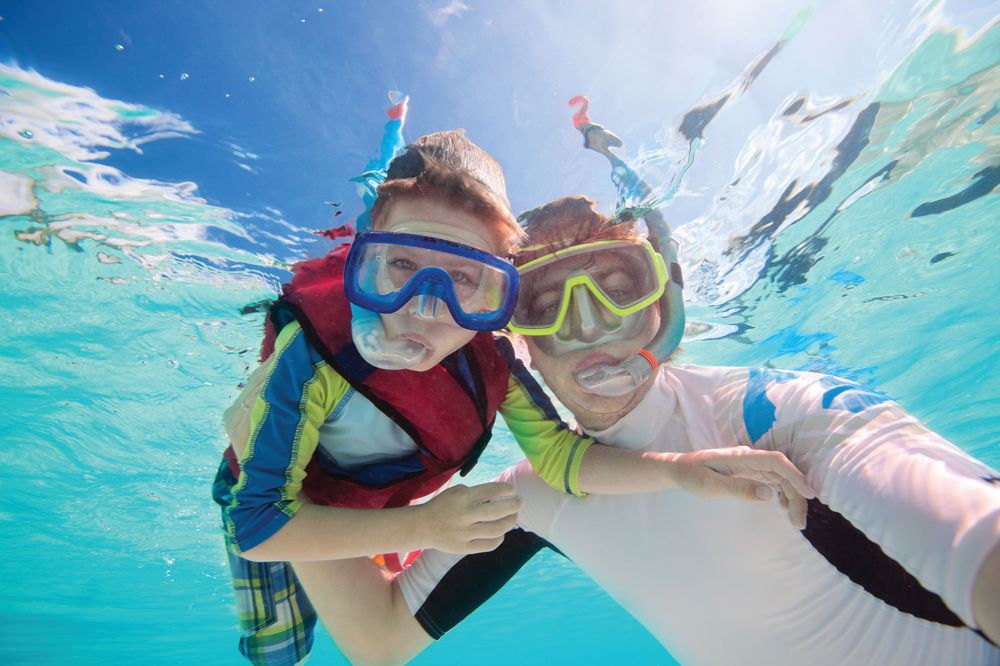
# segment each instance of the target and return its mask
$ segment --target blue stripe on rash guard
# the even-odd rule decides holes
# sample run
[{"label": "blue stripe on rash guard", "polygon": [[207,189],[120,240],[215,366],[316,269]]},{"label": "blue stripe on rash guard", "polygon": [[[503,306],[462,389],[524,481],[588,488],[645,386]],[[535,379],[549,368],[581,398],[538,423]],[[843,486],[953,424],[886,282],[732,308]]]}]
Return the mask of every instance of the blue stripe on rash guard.
[{"label": "blue stripe on rash guard", "polygon": [[823,376],[819,381],[822,386],[827,389],[822,398],[822,408],[827,409],[833,409],[855,413],[859,413],[873,406],[889,401],[887,396],[858,384],[832,376]]},{"label": "blue stripe on rash guard", "polygon": [[241,550],[248,550],[265,541],[287,523],[291,517],[287,505],[297,498],[286,496],[285,487],[290,480],[290,472],[296,461],[300,434],[304,416],[302,412],[310,386],[316,379],[314,364],[323,362],[299,329],[280,351],[263,393],[267,408],[265,417],[251,437],[250,454],[241,464],[241,478],[228,511],[235,529],[235,539]]},{"label": "blue stripe on rash guard", "polygon": [[751,443],[755,443],[771,429],[776,419],[776,406],[767,396],[766,390],[771,382],[781,383],[795,379],[799,373],[763,368],[750,368],[746,390],[743,400],[743,416],[746,429],[750,437]]},{"label": "blue stripe on rash guard", "polygon": [[[776,420],[776,406],[767,395],[767,388],[773,384],[778,384],[801,378],[801,373],[763,368],[754,368],[749,371],[746,392],[743,399],[743,413],[744,423],[752,443],[755,443],[772,428]],[[887,396],[856,383],[832,375],[820,375],[816,380],[825,390],[821,400],[822,408],[855,413],[859,413],[873,406],[890,401]]]}]

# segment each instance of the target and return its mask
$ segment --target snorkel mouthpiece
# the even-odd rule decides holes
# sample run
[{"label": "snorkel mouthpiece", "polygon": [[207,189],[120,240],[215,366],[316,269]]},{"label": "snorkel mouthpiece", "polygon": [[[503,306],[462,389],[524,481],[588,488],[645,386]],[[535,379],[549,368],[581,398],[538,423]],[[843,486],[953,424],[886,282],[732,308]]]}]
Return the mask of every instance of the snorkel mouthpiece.
[{"label": "snorkel mouthpiece", "polygon": [[641,354],[637,354],[617,364],[601,363],[587,368],[575,374],[574,377],[579,386],[588,392],[610,397],[624,396],[633,392],[647,380],[655,369],[648,357]]},{"label": "snorkel mouthpiece", "polygon": [[429,350],[419,343],[405,339],[389,340],[378,314],[364,311],[370,316],[352,316],[352,339],[360,355],[371,365],[385,370],[399,370],[411,368],[421,363],[427,358]]}]

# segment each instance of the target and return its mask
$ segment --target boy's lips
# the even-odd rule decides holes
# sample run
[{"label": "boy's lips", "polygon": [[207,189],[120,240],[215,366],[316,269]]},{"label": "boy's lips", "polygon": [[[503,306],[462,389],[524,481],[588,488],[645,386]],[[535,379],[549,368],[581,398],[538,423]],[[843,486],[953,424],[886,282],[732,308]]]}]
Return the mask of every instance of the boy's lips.
[{"label": "boy's lips", "polygon": [[432,351],[433,346],[429,339],[419,334],[410,332],[399,334],[398,338],[402,339],[409,340],[421,345],[427,349]]}]

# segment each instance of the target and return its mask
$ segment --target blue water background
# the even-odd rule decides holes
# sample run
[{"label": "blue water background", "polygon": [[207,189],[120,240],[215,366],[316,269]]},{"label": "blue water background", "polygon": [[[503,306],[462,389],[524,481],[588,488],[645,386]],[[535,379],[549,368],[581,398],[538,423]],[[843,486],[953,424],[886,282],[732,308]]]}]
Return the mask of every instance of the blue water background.
[{"label": "blue water background", "polygon": [[[582,150],[565,100],[588,93],[593,118],[623,136],[630,161],[665,192],[696,139],[696,160],[664,212],[679,231],[690,323],[682,361],[822,370],[876,386],[960,446],[998,468],[1000,278],[996,275],[1000,33],[997,2],[828,2],[699,3],[697,12],[679,3],[489,2],[440,1],[416,3],[143,3],[107,2],[0,3],[0,322],[0,400],[5,407],[0,423],[0,569],[6,582],[0,608],[0,662],[14,664],[238,664],[232,596],[208,488],[225,441],[219,417],[254,363],[262,315],[243,307],[273,295],[291,263],[331,247],[314,233],[361,213],[349,178],[375,153],[390,88],[413,97],[408,135],[460,126],[505,164],[513,207],[520,210],[569,193],[587,193],[611,208],[616,197],[602,158]],[[568,562],[547,554],[415,663],[673,663],[647,632]],[[499,432],[473,479],[487,480],[520,457],[506,430]],[[336,648],[321,634],[312,663],[342,663]]]}]

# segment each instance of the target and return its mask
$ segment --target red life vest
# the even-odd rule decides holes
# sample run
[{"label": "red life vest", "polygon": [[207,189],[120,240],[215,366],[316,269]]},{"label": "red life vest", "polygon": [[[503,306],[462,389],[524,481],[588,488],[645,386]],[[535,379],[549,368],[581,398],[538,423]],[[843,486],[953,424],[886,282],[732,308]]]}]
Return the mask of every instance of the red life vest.
[{"label": "red life vest", "polygon": [[[387,508],[405,505],[442,487],[454,473],[470,470],[489,439],[496,413],[505,396],[510,369],[491,333],[479,332],[471,342],[428,371],[382,370],[370,365],[358,354],[351,337],[351,312],[343,287],[343,271],[349,246],[342,245],[321,258],[302,262],[293,267],[293,279],[284,286],[282,295],[269,312],[261,354],[263,361],[273,352],[275,338],[282,327],[294,319],[299,322],[307,339],[329,365],[412,438],[420,452],[407,461],[405,475],[380,483],[378,465],[350,472],[340,469],[319,450],[308,465],[302,491],[316,504],[358,508]],[[226,451],[232,468],[239,475],[232,449]],[[380,464],[383,469],[392,467],[393,462]]]}]

